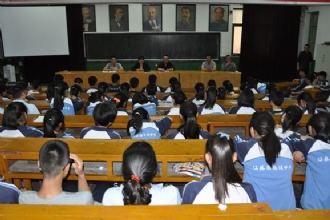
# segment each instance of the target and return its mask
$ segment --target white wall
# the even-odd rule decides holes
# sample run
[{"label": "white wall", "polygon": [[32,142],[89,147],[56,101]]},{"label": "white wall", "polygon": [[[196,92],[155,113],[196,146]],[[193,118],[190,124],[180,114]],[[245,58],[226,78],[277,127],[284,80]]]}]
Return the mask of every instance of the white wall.
[{"label": "white wall", "polygon": [[[96,18],[96,28],[97,32],[110,32],[109,21],[109,14],[108,10],[109,6],[108,4],[95,4]],[[142,32],[142,4],[129,4],[129,32]],[[176,6],[175,4],[163,4],[163,32],[175,32]],[[196,32],[208,32],[209,4],[196,4]],[[229,28],[228,32],[221,32],[221,38],[220,55],[224,56],[231,53],[232,47],[232,14],[229,14]],[[232,11],[233,8],[242,8],[242,5],[237,4],[235,5],[229,5],[229,11]]]}]

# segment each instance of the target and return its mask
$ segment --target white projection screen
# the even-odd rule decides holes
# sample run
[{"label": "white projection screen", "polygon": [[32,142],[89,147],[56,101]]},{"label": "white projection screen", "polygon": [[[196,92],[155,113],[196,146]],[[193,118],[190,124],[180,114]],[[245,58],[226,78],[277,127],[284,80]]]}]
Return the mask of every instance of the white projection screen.
[{"label": "white projection screen", "polygon": [[4,54],[5,57],[28,56],[59,55],[69,55],[68,45],[67,24],[66,9],[64,6],[34,7],[26,6],[28,7],[0,7],[0,26],[2,34]]}]

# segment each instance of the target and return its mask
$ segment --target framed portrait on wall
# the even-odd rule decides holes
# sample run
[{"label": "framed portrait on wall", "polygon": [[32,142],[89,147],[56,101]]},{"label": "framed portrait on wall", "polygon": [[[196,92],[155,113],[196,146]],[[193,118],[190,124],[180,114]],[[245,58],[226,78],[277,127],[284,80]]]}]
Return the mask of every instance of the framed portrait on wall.
[{"label": "framed portrait on wall", "polygon": [[109,13],[110,27],[110,31],[112,32],[125,31],[129,31],[129,20],[128,5],[109,5]]},{"label": "framed portrait on wall", "polygon": [[143,14],[143,31],[162,31],[162,5],[144,5],[142,6]]},{"label": "framed portrait on wall", "polygon": [[229,10],[229,6],[227,5],[210,5],[209,8],[209,31],[213,31],[228,32],[228,26]]},{"label": "framed portrait on wall", "polygon": [[95,10],[95,6],[93,5],[82,5],[82,9],[83,25],[83,31],[86,32],[94,32],[96,31],[96,27]]},{"label": "framed portrait on wall", "polygon": [[177,4],[176,7],[176,31],[195,31],[196,29],[196,5]]}]

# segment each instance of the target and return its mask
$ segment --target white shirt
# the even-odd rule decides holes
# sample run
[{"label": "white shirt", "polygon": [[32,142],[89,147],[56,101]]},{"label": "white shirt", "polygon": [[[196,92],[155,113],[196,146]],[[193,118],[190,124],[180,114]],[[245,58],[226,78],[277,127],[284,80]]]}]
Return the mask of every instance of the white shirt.
[{"label": "white shirt", "polygon": [[38,109],[34,104],[30,104],[23,100],[13,100],[13,102],[20,102],[24,104],[27,108],[27,114],[40,114],[39,110]]}]

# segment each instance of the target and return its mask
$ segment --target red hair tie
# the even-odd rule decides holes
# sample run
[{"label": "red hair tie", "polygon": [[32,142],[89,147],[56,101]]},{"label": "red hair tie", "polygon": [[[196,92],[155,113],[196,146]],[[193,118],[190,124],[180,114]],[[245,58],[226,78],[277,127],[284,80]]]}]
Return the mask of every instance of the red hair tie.
[{"label": "red hair tie", "polygon": [[116,98],[113,98],[116,103],[120,103],[120,99]]},{"label": "red hair tie", "polygon": [[139,183],[140,182],[140,178],[137,176],[133,174],[132,176],[131,174],[131,180],[134,180]]}]

